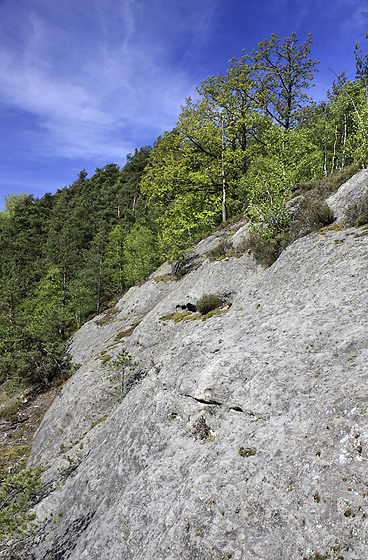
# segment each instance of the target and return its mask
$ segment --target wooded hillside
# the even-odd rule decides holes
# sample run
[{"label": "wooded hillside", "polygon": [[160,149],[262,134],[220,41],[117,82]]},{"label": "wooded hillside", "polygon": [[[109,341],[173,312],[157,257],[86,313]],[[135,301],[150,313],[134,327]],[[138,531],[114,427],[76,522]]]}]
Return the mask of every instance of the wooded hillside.
[{"label": "wooded hillside", "polygon": [[[289,199],[304,188],[314,188],[331,175],[349,169],[351,174],[368,162],[368,58],[356,47],[356,79],[349,82],[344,74],[335,77],[325,102],[317,104],[307,95],[319,63],[310,59],[311,35],[301,44],[295,33],[283,41],[273,34],[250,53],[242,53],[240,59],[231,59],[224,74],[206,77],[197,89],[197,99],[187,99],[179,114],[177,126],[157,139],[153,147],[143,147],[128,155],[126,165],[121,169],[113,163],[98,169],[90,179],[84,170],[72,185],[37,199],[30,195],[8,195],[5,209],[0,215],[0,382],[8,381],[8,391],[34,381],[47,385],[70,374],[65,348],[67,339],[87,319],[109,305],[129,287],[144,279],[164,260],[177,260],[193,242],[228,220],[245,215],[249,220],[254,234],[266,244],[278,239],[279,250],[292,238],[293,217],[287,204]],[[321,227],[329,215],[311,226]]]}]

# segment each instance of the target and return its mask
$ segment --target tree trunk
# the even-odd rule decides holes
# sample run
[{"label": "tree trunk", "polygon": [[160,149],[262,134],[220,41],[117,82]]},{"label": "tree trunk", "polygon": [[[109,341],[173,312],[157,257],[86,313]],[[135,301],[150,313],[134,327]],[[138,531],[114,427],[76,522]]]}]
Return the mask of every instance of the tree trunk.
[{"label": "tree trunk", "polygon": [[102,281],[101,282],[102,275],[102,255],[100,255],[99,268],[98,285],[97,304],[97,315],[99,314],[100,310],[101,289]]},{"label": "tree trunk", "polygon": [[226,216],[226,184],[225,175],[224,154],[224,121],[222,116],[222,147],[221,160],[222,168],[221,172],[222,178],[222,222],[226,222],[227,217]]},{"label": "tree trunk", "polygon": [[331,175],[334,169],[335,163],[336,152],[337,138],[337,125],[335,125],[335,138],[333,148],[333,153],[331,167]]},{"label": "tree trunk", "polygon": [[341,162],[341,169],[344,169],[345,163],[345,153],[347,134],[347,117],[345,112],[344,115],[344,131],[343,148]]}]

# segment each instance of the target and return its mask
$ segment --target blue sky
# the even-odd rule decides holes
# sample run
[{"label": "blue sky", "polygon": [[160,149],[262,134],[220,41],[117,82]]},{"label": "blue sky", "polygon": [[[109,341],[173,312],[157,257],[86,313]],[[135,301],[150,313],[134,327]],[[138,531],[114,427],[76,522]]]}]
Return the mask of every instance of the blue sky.
[{"label": "blue sky", "polygon": [[195,94],[195,87],[207,76],[224,72],[231,57],[240,58],[242,49],[250,53],[260,41],[274,33],[283,38],[296,32],[302,42],[311,31],[314,42],[311,57],[320,61],[312,96],[323,101],[334,77],[329,68],[338,73],[345,70],[349,78],[354,78],[354,46],[357,41],[366,53],[368,45],[365,35],[368,28],[368,19],[363,13],[368,7],[368,0],[0,0],[0,204],[7,193],[24,192],[40,197],[74,182],[84,167],[90,176],[100,167],[112,162],[122,166],[127,154],[144,145],[152,144],[158,135],[174,126],[185,98]]}]

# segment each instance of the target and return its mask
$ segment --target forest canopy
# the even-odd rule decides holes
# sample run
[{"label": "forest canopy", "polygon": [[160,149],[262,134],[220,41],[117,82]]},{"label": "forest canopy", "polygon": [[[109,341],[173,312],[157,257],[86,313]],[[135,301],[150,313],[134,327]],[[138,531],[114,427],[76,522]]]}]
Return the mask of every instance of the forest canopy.
[{"label": "forest canopy", "polygon": [[309,57],[313,38],[309,35],[302,43],[295,33],[283,40],[273,34],[250,53],[242,52],[239,59],[232,58],[223,74],[205,77],[198,87],[196,99],[188,98],[180,110],[175,128],[162,134],[151,147],[145,146],[128,155],[123,169],[113,163],[97,169],[91,178],[83,169],[74,183],[39,199],[25,193],[6,196],[4,212],[0,212],[0,382],[6,382],[9,390],[34,381],[48,386],[70,374],[70,364],[66,352],[66,341],[85,321],[110,305],[129,287],[146,278],[162,261],[180,259],[191,244],[226,221],[246,216],[252,229],[265,239],[271,239],[289,227],[290,217],[286,204],[300,183],[320,180],[351,165],[367,166],[368,157],[368,57],[356,46],[356,77],[348,81],[345,74],[335,75],[325,101],[316,104],[310,94],[319,63]]}]

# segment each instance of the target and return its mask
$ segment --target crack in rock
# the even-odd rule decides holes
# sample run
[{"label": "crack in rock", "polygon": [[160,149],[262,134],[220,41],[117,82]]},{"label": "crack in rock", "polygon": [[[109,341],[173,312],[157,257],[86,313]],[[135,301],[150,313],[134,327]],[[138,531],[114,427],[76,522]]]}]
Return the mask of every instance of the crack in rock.
[{"label": "crack in rock", "polygon": [[214,400],[208,400],[200,398],[195,397],[189,394],[185,394],[181,396],[192,398],[190,399],[192,399],[202,404],[211,405],[222,406],[222,403],[219,402]]},{"label": "crack in rock", "polygon": [[232,406],[234,407],[230,407],[230,410],[237,412],[243,413],[244,412],[242,408],[239,406]]}]

